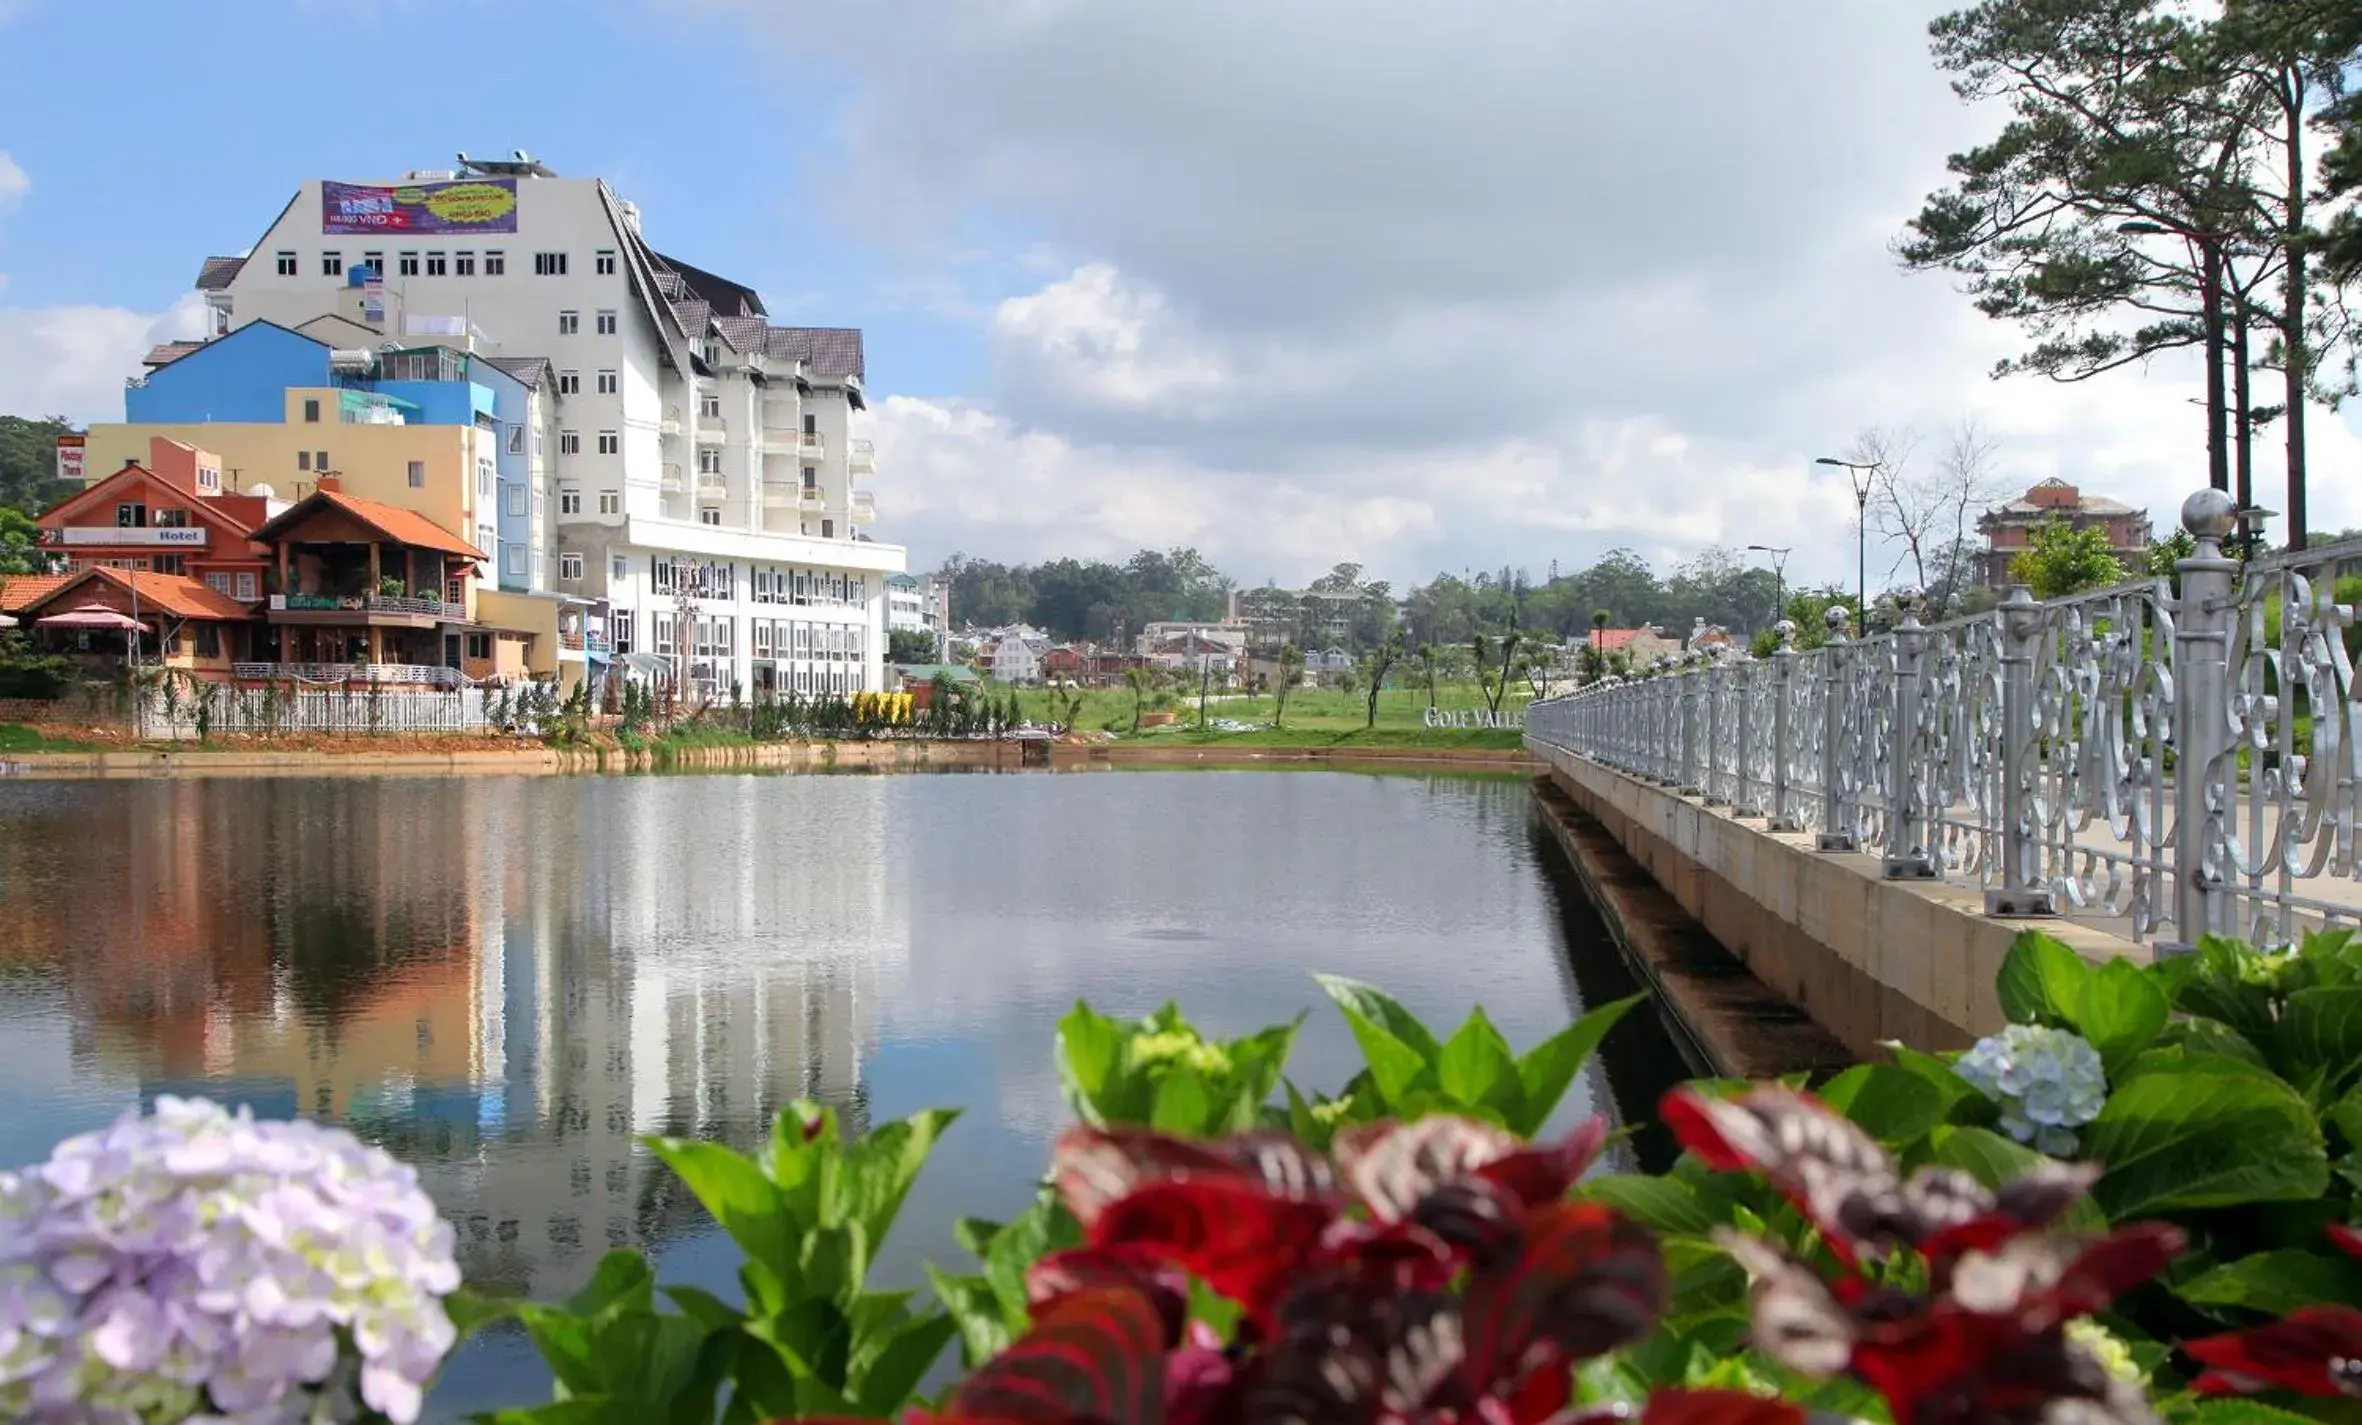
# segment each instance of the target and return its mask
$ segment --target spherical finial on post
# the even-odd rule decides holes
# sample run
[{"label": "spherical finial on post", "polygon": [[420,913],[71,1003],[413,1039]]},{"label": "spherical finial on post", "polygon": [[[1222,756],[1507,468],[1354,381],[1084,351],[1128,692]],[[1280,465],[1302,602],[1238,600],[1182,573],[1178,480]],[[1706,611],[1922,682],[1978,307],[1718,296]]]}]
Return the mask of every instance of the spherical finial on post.
[{"label": "spherical finial on post", "polygon": [[2010,637],[2021,642],[2029,642],[2040,632],[2042,614],[2027,585],[2013,585],[1998,607],[2003,620],[2003,627]]},{"label": "spherical finial on post", "polygon": [[1825,609],[1823,617],[1829,639],[1841,641],[1845,638],[1850,613],[1842,604],[1832,604]]},{"label": "spherical finial on post", "polygon": [[1797,627],[1794,621],[1787,618],[1781,618],[1774,623],[1772,630],[1775,635],[1777,648],[1784,652],[1792,649]]},{"label": "spherical finial on post", "polygon": [[2184,501],[2180,516],[2182,525],[2197,541],[2219,543],[2230,536],[2237,528],[2237,508],[2229,493],[2209,487],[2195,492]]}]

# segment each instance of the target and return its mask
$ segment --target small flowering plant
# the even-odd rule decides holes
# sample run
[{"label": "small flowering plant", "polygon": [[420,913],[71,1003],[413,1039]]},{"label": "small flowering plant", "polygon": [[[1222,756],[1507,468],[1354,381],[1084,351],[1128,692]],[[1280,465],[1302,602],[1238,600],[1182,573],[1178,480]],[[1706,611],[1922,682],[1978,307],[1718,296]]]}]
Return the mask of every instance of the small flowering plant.
[{"label": "small flowering plant", "polygon": [[2089,1042],[2068,1030],[2029,1024],[2015,1024],[1981,1040],[1954,1063],[1953,1071],[1999,1107],[1998,1128],[2012,1139],[2053,1157],[2072,1156],[2077,1146],[2076,1130],[2096,1119],[2106,1101],[2108,1085],[2100,1054]]},{"label": "small flowering plant", "polygon": [[307,1122],[260,1122],[208,1102],[160,1097],[151,1115],[128,1114],[107,1129],[65,1140],[45,1163],[0,1175],[0,1415],[13,1421],[290,1422],[375,1416],[408,1425],[457,1331],[445,1302],[460,1286],[451,1232],[409,1168],[341,1131]]}]

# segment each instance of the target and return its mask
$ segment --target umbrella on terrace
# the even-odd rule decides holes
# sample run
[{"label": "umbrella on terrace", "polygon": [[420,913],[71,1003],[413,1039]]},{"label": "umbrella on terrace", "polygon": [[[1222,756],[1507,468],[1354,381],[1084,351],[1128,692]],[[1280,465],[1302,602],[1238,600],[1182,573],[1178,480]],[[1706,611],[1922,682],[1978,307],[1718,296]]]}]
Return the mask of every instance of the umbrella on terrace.
[{"label": "umbrella on terrace", "polygon": [[90,630],[143,631],[145,627],[141,622],[104,605],[90,604],[81,606],[64,613],[42,617],[36,620],[36,627],[47,628]]}]

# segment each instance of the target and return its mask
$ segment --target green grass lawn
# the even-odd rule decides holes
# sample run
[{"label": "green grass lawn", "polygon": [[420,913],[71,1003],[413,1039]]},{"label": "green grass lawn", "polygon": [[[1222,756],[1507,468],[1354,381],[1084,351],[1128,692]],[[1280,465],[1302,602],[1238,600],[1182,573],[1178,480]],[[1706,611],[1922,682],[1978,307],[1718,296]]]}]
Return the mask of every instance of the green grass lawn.
[{"label": "green grass lawn", "polygon": [[[1429,703],[1427,689],[1390,687],[1380,693],[1376,730],[1368,729],[1367,693],[1325,689],[1299,689],[1288,697],[1283,726],[1274,730],[1275,701],[1270,695],[1209,697],[1206,707],[1208,720],[1263,725],[1251,733],[1196,729],[1197,696],[1169,691],[1148,696],[1146,710],[1174,712],[1175,724],[1162,728],[1144,728],[1138,736],[1144,740],[1260,746],[1384,745],[1389,746],[1518,746],[1521,738],[1515,730],[1429,729],[1422,722]],[[1135,707],[1129,689],[1086,689],[1078,729],[1088,732],[1109,731],[1129,735]],[[1444,710],[1476,710],[1485,707],[1483,695],[1473,682],[1440,685],[1434,704]],[[1052,690],[1024,689],[1018,694],[1025,717],[1037,723],[1052,721]],[[1518,684],[1503,702],[1504,713],[1524,707],[1526,690]]]},{"label": "green grass lawn", "polygon": [[69,739],[50,738],[25,725],[0,723],[0,753],[29,752],[81,752],[101,750],[97,744]]}]

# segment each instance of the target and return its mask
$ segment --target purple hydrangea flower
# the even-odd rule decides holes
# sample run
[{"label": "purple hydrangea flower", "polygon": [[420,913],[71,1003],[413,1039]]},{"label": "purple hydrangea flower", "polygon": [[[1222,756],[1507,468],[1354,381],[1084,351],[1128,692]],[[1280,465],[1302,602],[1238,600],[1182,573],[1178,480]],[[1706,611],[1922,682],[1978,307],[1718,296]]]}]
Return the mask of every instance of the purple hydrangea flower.
[{"label": "purple hydrangea flower", "polygon": [[451,1232],[409,1168],[344,1132],[304,1121],[261,1123],[208,1102],[161,1097],[151,1117],[130,1113],[105,1130],[67,1140],[42,1164],[0,1176],[0,1418],[41,1422],[290,1422],[352,1418],[363,1406],[403,1425],[417,1420],[424,1390],[457,1336],[441,1300],[460,1285]]}]

